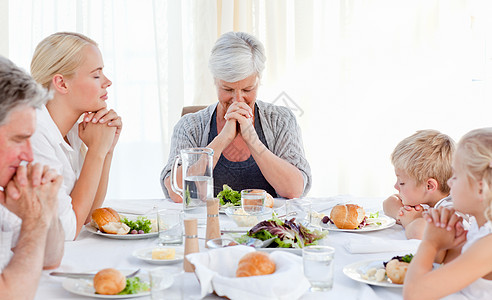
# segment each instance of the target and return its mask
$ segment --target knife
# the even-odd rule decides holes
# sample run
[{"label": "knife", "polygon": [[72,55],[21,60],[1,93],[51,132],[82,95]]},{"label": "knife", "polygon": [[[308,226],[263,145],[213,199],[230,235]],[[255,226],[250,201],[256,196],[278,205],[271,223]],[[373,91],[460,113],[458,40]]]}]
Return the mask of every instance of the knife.
[{"label": "knife", "polygon": [[60,272],[51,272],[50,275],[52,276],[63,277],[81,279],[93,279],[95,275],[96,274],[90,273],[78,273]]},{"label": "knife", "polygon": [[[80,273],[60,272],[51,272],[50,275],[53,276],[63,277],[81,279],[93,279],[96,274],[94,273]],[[128,278],[133,277],[139,273],[141,269],[137,269],[137,270],[125,276]]]}]

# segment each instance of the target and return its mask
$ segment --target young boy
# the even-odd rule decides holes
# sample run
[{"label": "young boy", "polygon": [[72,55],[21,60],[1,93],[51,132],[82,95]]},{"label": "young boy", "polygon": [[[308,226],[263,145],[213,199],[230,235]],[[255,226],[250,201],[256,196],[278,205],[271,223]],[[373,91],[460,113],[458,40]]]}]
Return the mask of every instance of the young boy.
[{"label": "young boy", "polygon": [[421,130],[401,141],[396,147],[391,156],[391,161],[394,166],[397,179],[395,187],[398,193],[387,198],[383,203],[383,209],[385,214],[396,219],[405,229],[407,239],[421,239],[423,234],[426,223],[422,217],[423,211],[429,207],[452,206],[452,202],[449,196],[450,189],[446,182],[452,175],[451,161],[455,147],[454,141],[450,137],[435,130]]}]

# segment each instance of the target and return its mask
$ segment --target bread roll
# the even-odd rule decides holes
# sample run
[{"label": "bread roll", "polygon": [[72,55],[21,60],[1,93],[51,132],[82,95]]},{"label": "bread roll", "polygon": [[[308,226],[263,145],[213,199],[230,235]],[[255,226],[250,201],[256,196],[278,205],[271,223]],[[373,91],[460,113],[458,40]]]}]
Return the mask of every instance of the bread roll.
[{"label": "bread roll", "polygon": [[111,268],[107,268],[100,271],[96,274],[93,280],[94,287],[96,291],[96,293],[106,295],[114,295],[119,293],[125,288],[126,284],[126,277],[119,271],[115,269]]},{"label": "bread roll", "polygon": [[92,217],[91,224],[95,227],[99,229],[100,231],[112,234],[118,234],[122,235],[128,233],[130,229],[127,225],[121,222],[119,214],[112,208],[98,208],[92,213]]},{"label": "bread roll", "polygon": [[365,212],[363,208],[357,205],[353,204],[347,204],[345,205],[338,205],[333,208],[330,215],[330,218],[337,227],[341,229],[356,229],[365,218]]},{"label": "bread roll", "polygon": [[100,230],[107,233],[112,234],[123,235],[128,234],[129,230],[130,232],[130,227],[124,223],[120,222],[110,222],[103,226],[102,226]]},{"label": "bread roll", "polygon": [[386,273],[388,277],[392,282],[392,283],[399,284],[403,284],[407,270],[408,269],[409,263],[399,261],[398,259],[393,259],[387,263],[386,266]]},{"label": "bread roll", "polygon": [[238,263],[238,267],[236,271],[236,277],[244,277],[253,276],[266,275],[274,273],[276,268],[275,264],[270,258],[268,254],[263,252],[256,251],[247,254],[242,257]]},{"label": "bread roll", "polygon": [[264,206],[266,207],[273,208],[274,202],[274,198],[268,193],[266,193],[265,201],[264,202]]}]

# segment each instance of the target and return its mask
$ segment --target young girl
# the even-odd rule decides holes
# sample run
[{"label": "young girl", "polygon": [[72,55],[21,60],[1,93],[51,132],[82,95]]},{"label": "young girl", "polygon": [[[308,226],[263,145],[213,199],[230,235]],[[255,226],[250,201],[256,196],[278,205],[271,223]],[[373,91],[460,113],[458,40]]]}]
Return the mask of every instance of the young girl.
[{"label": "young girl", "polygon": [[[84,35],[66,32],[52,34],[40,42],[35,51],[31,64],[31,74],[36,81],[53,92],[53,99],[37,112],[37,129],[31,140],[35,160],[56,169],[63,177],[63,183],[59,193],[59,201],[60,219],[64,228],[66,240],[73,240],[79,233],[83,225],[89,221],[92,211],[102,205],[107,190],[108,178],[113,152],[122,128],[121,118],[113,111],[106,109],[107,89],[112,83],[103,73],[103,60],[96,43]],[[80,116],[84,119],[79,123]]]},{"label": "young girl", "polygon": [[[405,299],[436,299],[455,293],[452,299],[492,299],[492,179],[492,128],[485,128],[471,131],[463,137],[458,146],[453,162],[453,176],[448,182],[451,188],[451,196],[456,210],[474,217],[471,221],[471,227],[467,235],[460,225],[460,219],[452,210],[444,208],[432,209],[425,215],[427,223],[422,242],[410,265],[406,275],[403,293]],[[438,250],[457,249],[461,247],[461,253],[448,263],[434,270],[433,263]]]}]

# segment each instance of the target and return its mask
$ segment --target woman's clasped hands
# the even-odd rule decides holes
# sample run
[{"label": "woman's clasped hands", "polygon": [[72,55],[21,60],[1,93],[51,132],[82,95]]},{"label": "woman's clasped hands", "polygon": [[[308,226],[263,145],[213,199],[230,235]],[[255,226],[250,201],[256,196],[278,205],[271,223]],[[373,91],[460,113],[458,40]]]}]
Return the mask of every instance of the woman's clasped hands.
[{"label": "woman's clasped hands", "polygon": [[244,102],[234,102],[229,106],[225,115],[226,123],[220,134],[226,134],[228,139],[233,140],[240,133],[242,137],[247,143],[251,140],[252,135],[256,135],[256,133],[253,122],[253,112],[251,107]]},{"label": "woman's clasped hands", "polygon": [[455,248],[461,246],[466,240],[467,231],[463,228],[463,219],[455,213],[455,210],[443,207],[431,208],[423,213],[423,217],[427,224],[424,231],[423,240],[430,242],[439,250],[445,250]]},{"label": "woman's clasped hands", "polygon": [[86,112],[83,116],[83,120],[79,125],[79,137],[89,149],[93,149],[102,154],[107,154],[112,153],[118,141],[120,133],[122,129],[122,121],[120,116],[112,109],[108,110],[105,108],[95,112]]}]

